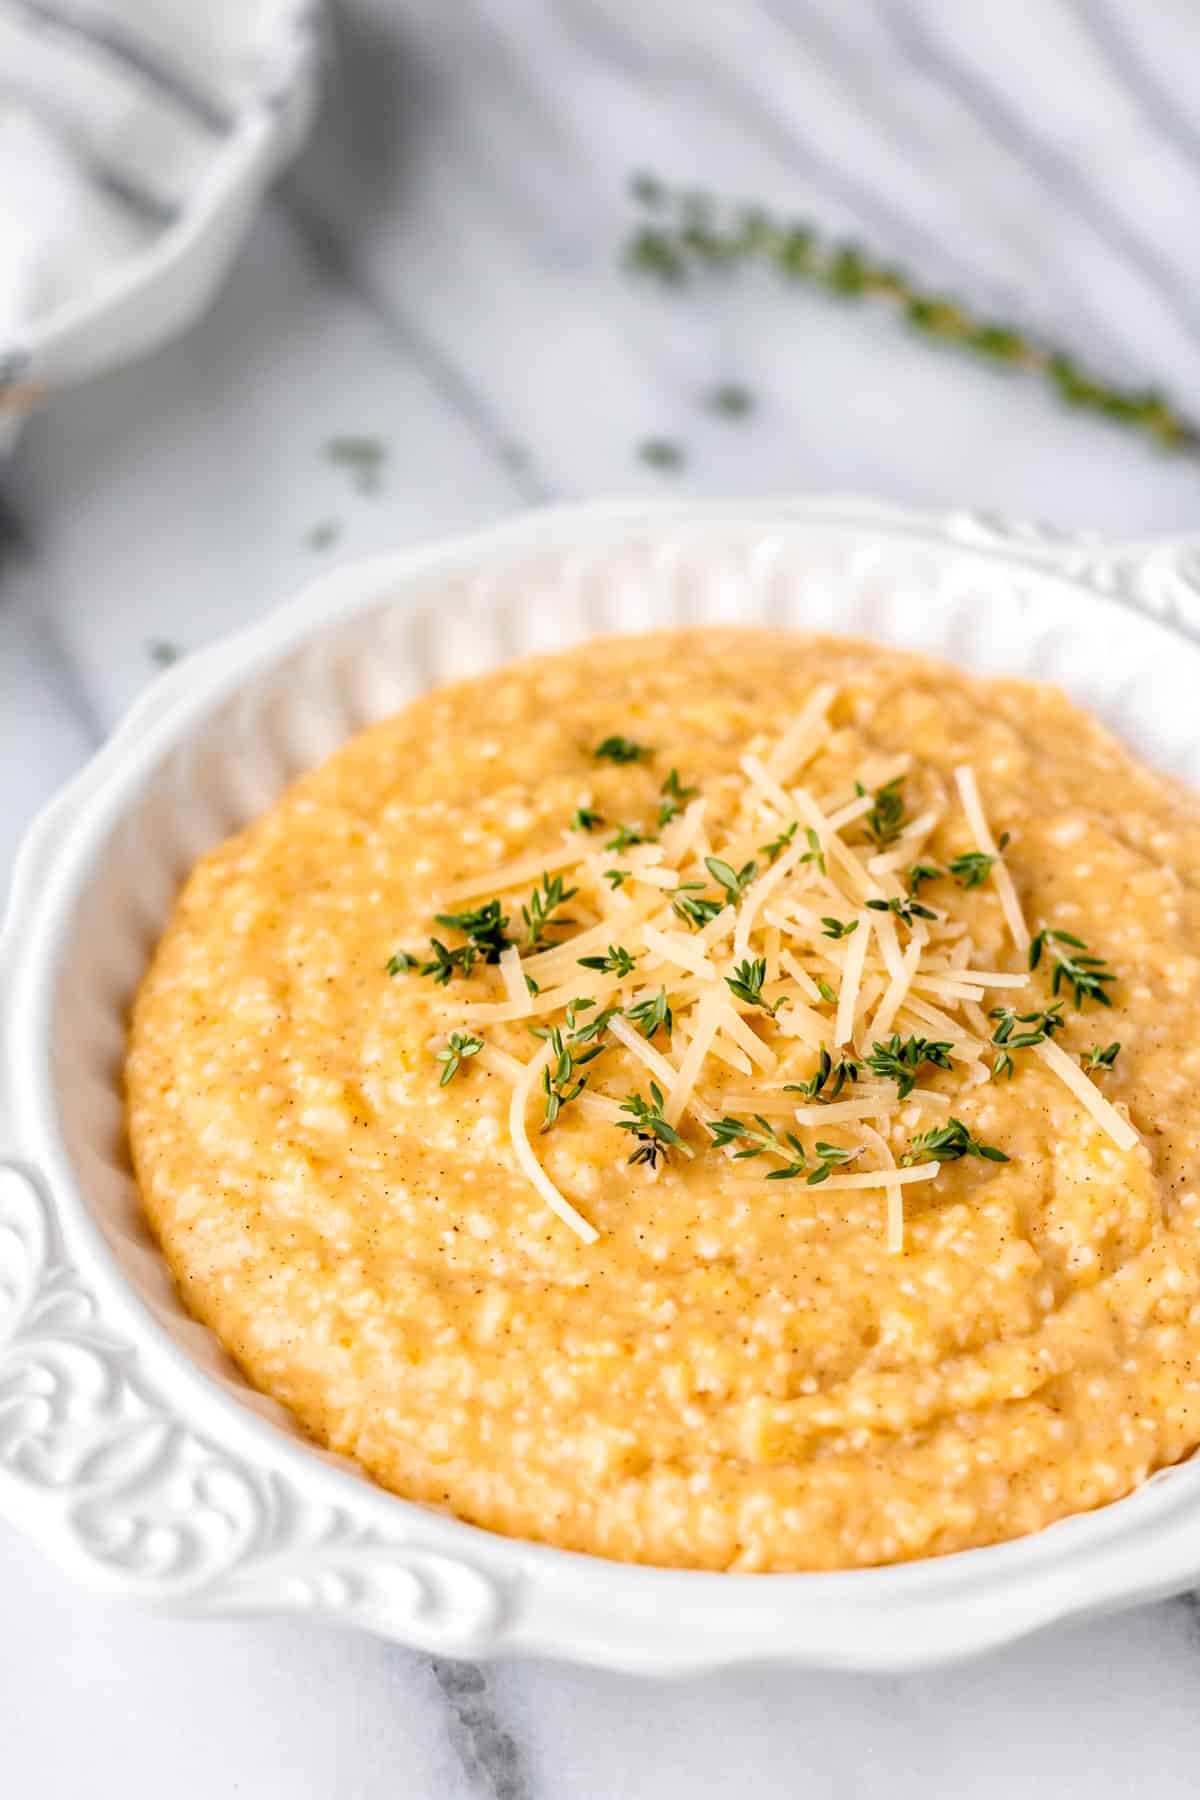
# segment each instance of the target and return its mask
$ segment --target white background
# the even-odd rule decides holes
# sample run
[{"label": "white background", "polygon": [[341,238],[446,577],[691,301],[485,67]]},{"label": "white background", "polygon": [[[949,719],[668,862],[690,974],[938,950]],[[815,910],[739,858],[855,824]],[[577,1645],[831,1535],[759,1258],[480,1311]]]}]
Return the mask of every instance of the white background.
[{"label": "white background", "polygon": [[[666,293],[622,273],[618,251],[635,218],[626,180],[635,167],[810,220],[1044,335],[1116,379],[1159,384],[1200,417],[1200,19],[1192,0],[855,0],[357,0],[338,9],[325,106],[309,148],[271,200],[213,312],[183,340],[144,363],[53,400],[0,480],[0,886],[24,821],[100,739],[150,673],[155,641],[190,649],[265,609],[316,570],[358,553],[490,520],[544,499],[615,493],[859,492],[940,508],[976,507],[1124,534],[1188,528],[1200,517],[1200,462],[1167,458],[1108,425],[1063,411],[1038,388],[914,340],[894,318],[755,273]],[[264,1796],[621,1800],[625,1796],[960,1795],[1192,1795],[1200,1746],[1200,1606],[1181,1600],[1032,1644],[948,1674],[899,1680],[751,1675],[665,1687],[547,1666],[460,1667],[301,1624],[183,1624],[141,1616],[75,1589],[0,1527],[0,1794]],[[324,449],[339,434],[378,436],[388,450],[378,493],[362,495]],[[703,407],[712,385],[733,379],[754,393],[752,415],[724,421]],[[681,444],[683,467],[656,473],[636,453],[650,436]],[[328,523],[337,541],[315,550],[309,532]]]}]

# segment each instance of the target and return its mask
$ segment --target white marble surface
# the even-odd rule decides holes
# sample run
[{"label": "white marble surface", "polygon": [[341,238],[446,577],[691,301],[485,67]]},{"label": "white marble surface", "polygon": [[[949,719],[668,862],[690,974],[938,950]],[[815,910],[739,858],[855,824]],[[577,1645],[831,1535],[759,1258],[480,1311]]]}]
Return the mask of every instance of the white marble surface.
[{"label": "white marble surface", "polygon": [[[912,341],[893,320],[754,277],[667,294],[632,282],[617,268],[634,166],[811,218],[1068,343],[1129,380],[1155,381],[1200,415],[1200,122],[1200,29],[1191,0],[963,0],[713,0],[356,0],[339,9],[325,108],[310,148],[274,198],[212,313],[187,338],[148,361],[54,400],[0,477],[0,886],[25,819],[101,738],[151,671],[154,640],[191,648],[270,605],[319,566],[378,547],[479,523],[540,500],[629,492],[859,491],[936,507],[970,505],[1132,534],[1195,524],[1200,472],[1101,424],[1059,411],[1041,392]],[[0,1528],[0,1789],[13,1795],[211,1795],[613,1800],[623,1796],[774,1795],[1192,1795],[1200,1743],[1200,1610],[1185,1599],[1050,1638],[951,1673],[899,1680],[762,1675],[661,1687],[564,1668],[513,1664],[481,1672],[295,1624],[181,1624],[135,1615],[73,1587]],[[360,495],[322,447],[340,433],[378,435],[388,452],[378,493]],[[702,409],[704,390],[731,378],[754,390],[753,415],[723,422]],[[650,435],[685,445],[683,469],[655,473],[635,453]],[[306,541],[326,521],[341,535],[323,551]]]}]

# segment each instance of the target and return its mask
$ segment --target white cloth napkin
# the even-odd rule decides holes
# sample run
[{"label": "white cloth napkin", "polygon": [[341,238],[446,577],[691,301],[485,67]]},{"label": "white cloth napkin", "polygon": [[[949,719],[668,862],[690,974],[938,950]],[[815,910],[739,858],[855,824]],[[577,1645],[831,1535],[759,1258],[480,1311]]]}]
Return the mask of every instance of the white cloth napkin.
[{"label": "white cloth napkin", "polygon": [[21,419],[43,393],[149,349],[185,325],[206,303],[222,278],[270,177],[301,140],[315,100],[319,17],[316,0],[0,0],[0,450],[13,441]]}]

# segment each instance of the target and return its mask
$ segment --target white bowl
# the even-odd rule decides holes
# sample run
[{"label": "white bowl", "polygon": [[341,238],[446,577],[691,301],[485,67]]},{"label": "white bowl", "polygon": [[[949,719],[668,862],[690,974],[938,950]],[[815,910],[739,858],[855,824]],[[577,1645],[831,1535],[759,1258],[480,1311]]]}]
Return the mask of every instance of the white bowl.
[{"label": "white bowl", "polygon": [[0,240],[0,453],[11,446],[23,417],[47,394],[157,347],[191,322],[205,308],[224,278],[272,178],[300,146],[316,103],[322,14],[317,0],[95,0],[89,5],[0,6],[0,176],[7,212]]},{"label": "white bowl", "polygon": [[538,514],[462,542],[342,568],[245,633],[169,671],[147,692],[109,744],[33,825],[19,860],[0,962],[0,1506],[79,1574],[171,1612],[300,1611],[339,1618],[426,1648],[475,1656],[506,1650],[548,1652],[625,1670],[674,1673],[752,1662],[900,1670],[972,1653],[1063,1619],[1177,1591],[1200,1580],[1200,1458],[1157,1476],[1131,1497],[1016,1542],[898,1567],[842,1573],[742,1576],[624,1566],[499,1537],[380,1491],[350,1464],[313,1448],[277,1407],[245,1386],[209,1333],[186,1316],[145,1226],[123,1151],[120,1074],[127,1003],[185,870],[202,850],[270,802],[294,773],[426,684],[602,630],[717,619],[820,625],[944,653],[968,667],[1057,679],[1148,756],[1200,786],[1200,647],[1200,583],[1195,541],[1113,550],[1006,533],[970,517],[936,523],[861,503],[609,505]]}]

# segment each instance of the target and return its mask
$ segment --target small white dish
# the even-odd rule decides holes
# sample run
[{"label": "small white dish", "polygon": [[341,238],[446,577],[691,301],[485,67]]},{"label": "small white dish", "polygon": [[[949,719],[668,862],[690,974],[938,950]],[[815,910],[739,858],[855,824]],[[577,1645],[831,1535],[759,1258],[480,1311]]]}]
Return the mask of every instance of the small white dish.
[{"label": "small white dish", "polygon": [[322,14],[317,0],[92,0],[0,0],[0,189],[6,195],[0,229],[0,452],[10,447],[25,416],[44,395],[150,350],[184,328],[208,304],[227,271],[270,181],[303,140],[316,100]]},{"label": "small white dish", "polygon": [[120,1075],[127,1004],[185,870],[204,849],[270,802],[286,782],[357,728],[428,684],[605,630],[719,619],[816,625],[939,652],[968,667],[1056,679],[1153,760],[1200,787],[1200,553],[1195,540],[1111,548],[1009,532],[969,516],[937,522],[860,502],[596,505],[541,514],[454,543],[341,568],[251,629],[169,671],[149,689],[106,747],[39,817],[22,848],[0,951],[0,1508],[79,1575],[173,1613],[302,1612],[354,1622],[409,1643],[461,1655],[533,1651],[659,1675],[751,1663],[895,1670],[938,1664],[1068,1619],[1173,1592],[1200,1582],[1200,1457],[1158,1475],[1128,1499],[1013,1543],[898,1567],[829,1574],[738,1576],[619,1565],[496,1536],[380,1491],[350,1464],[313,1448],[280,1409],[246,1387],[209,1333],[185,1315],[145,1225],[123,1151]]}]

